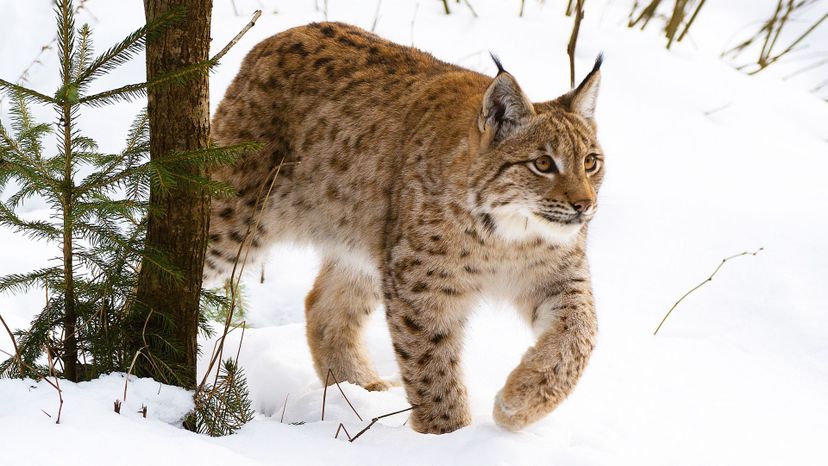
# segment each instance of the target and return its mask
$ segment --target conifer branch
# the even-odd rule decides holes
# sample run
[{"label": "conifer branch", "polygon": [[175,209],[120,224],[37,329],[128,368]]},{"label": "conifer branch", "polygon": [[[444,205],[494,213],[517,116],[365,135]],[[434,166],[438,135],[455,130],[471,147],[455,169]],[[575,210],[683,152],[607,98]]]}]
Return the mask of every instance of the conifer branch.
[{"label": "conifer branch", "polygon": [[21,293],[25,292],[41,283],[45,283],[48,277],[61,275],[62,271],[61,267],[48,267],[21,274],[12,274],[0,277],[0,293],[7,292],[14,292]]},{"label": "conifer branch", "polygon": [[130,102],[137,99],[145,97],[148,89],[158,87],[173,85],[183,85],[196,77],[201,72],[207,72],[217,64],[211,60],[206,60],[191,65],[185,66],[176,70],[166,73],[151,81],[126,85],[118,88],[83,97],[78,100],[78,103],[95,106],[101,106],[123,101]]},{"label": "conifer branch", "polygon": [[0,90],[4,90],[10,93],[19,93],[32,98],[43,104],[55,104],[56,100],[54,98],[50,97],[28,88],[0,79]]},{"label": "conifer branch", "polygon": [[249,23],[217,54],[210,59],[186,66],[162,75],[157,78],[147,82],[131,84],[89,96],[80,98],[78,103],[96,106],[100,106],[122,101],[131,101],[145,96],[148,89],[158,87],[172,85],[184,85],[190,80],[195,78],[201,72],[208,72],[217,65],[219,60],[235,45],[248,30],[254,26],[256,21],[261,16],[261,11],[257,10]]},{"label": "conifer branch", "polygon": [[123,40],[100,55],[93,61],[83,68],[75,79],[75,83],[79,85],[107,73],[132,59],[134,55],[144,49],[147,42],[156,38],[165,30],[183,20],[185,16],[185,10],[182,6],[172,9],[126,36]]}]

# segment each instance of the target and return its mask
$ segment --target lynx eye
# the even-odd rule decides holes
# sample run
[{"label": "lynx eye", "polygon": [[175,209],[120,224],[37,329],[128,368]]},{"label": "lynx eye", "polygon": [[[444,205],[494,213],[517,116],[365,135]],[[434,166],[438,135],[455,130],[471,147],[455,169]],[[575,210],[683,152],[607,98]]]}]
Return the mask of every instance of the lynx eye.
[{"label": "lynx eye", "polygon": [[534,166],[539,172],[544,173],[552,173],[556,172],[556,166],[554,161],[549,155],[544,155],[534,160]]},{"label": "lynx eye", "polygon": [[600,167],[601,162],[601,158],[596,154],[589,154],[584,160],[584,166],[587,173],[592,173],[597,172]]}]

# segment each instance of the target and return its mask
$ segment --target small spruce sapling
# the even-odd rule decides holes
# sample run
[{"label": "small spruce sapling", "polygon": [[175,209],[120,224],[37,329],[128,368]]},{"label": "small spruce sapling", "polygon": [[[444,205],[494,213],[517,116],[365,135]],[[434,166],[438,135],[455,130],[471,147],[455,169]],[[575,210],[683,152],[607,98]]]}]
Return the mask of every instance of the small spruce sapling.
[{"label": "small spruce sapling", "polygon": [[[211,68],[218,62],[213,59],[160,76],[156,79],[95,93],[88,92],[92,82],[133,58],[156,35],[183,17],[178,9],[142,27],[98,56],[94,56],[90,27],[85,25],[76,31],[72,0],[56,0],[57,34],[60,86],[53,97],[0,78],[0,91],[11,96],[8,129],[0,121],[0,190],[7,198],[0,203],[0,226],[55,247],[59,254],[50,265],[30,272],[0,276],[0,292],[21,293],[41,286],[50,290],[45,305],[27,330],[17,331],[20,365],[12,357],[0,364],[0,376],[42,377],[50,371],[41,364],[46,350],[59,357],[58,373],[72,381],[93,378],[102,373],[125,370],[133,356],[125,346],[128,316],[134,311],[137,276],[142,263],[148,262],[166,272],[173,281],[178,274],[165,258],[163,251],[150,251],[144,246],[148,193],[151,185],[163,190],[182,185],[206,189],[213,196],[235,195],[233,187],[205,178],[181,177],[178,168],[193,165],[214,166],[232,162],[239,153],[254,149],[255,145],[245,144],[169,154],[156,160],[148,161],[149,139],[146,111],[138,115],[128,133],[125,149],[118,153],[105,153],[76,125],[82,108],[143,98],[148,87],[186,84],[188,77]],[[34,198],[44,200],[49,209],[49,217],[33,219],[20,213],[25,202]],[[34,122],[30,108],[33,104],[51,107],[58,114],[54,123]],[[163,368],[164,361],[148,351],[142,355]],[[44,143],[48,139],[57,143],[57,151],[49,154]],[[216,296],[204,295],[201,303],[218,303]],[[209,331],[205,319],[201,320],[201,331]]]}]

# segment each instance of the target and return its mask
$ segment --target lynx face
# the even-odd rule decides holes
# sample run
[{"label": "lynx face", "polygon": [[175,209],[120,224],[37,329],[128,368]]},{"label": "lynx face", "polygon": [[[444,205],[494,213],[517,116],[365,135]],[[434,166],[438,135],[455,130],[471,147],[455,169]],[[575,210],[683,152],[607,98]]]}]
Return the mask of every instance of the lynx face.
[{"label": "lynx face", "polygon": [[[554,101],[538,104],[530,104],[511,76],[503,72],[492,85],[506,88],[486,94],[488,99],[499,96],[499,101],[489,102],[493,116],[483,117],[483,140],[486,134],[486,125],[501,125],[500,131],[491,130],[493,137],[488,144],[482,143],[473,169],[471,204],[476,214],[491,217],[495,233],[508,240],[521,241],[539,237],[555,243],[565,243],[575,238],[584,225],[592,219],[597,209],[597,192],[603,178],[604,156],[596,136],[593,113],[599,78],[596,71],[576,90]],[[485,99],[482,114],[487,111]]]}]

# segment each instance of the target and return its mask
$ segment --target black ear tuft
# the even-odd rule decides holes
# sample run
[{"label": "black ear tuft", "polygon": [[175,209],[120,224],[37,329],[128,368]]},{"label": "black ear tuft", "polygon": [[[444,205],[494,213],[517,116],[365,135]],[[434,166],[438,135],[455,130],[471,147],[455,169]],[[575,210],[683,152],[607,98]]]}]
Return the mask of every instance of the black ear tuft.
[{"label": "black ear tuft", "polygon": [[490,51],[490,55],[491,57],[498,69],[498,75],[505,72],[505,70],[500,60],[497,55]]},{"label": "black ear tuft", "polygon": [[579,115],[588,120],[594,121],[594,117],[597,97],[600,86],[601,74],[600,69],[604,58],[603,53],[599,53],[595,61],[593,68],[579,85],[574,89],[560,97],[558,101],[565,105],[571,111]]},{"label": "black ear tuft", "polygon": [[594,66],[592,70],[592,72],[598,71],[602,65],[604,60],[604,55],[603,51],[597,55]]},{"label": "black ear tuft", "polygon": [[592,82],[592,78],[599,72],[604,60],[604,56],[603,52],[599,52],[596,58],[594,65],[592,69],[583,80],[576,89],[576,93],[582,90],[586,86]]}]

